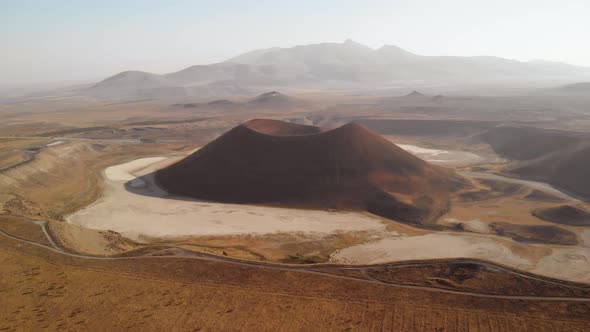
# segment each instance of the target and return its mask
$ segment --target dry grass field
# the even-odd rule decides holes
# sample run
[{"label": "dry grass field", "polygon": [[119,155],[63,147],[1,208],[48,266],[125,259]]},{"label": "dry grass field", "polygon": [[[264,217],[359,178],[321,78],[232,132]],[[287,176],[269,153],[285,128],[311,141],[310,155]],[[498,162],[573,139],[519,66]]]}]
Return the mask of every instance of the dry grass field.
[{"label": "dry grass field", "polygon": [[[0,294],[3,299],[0,316],[2,330],[143,330],[257,330],[261,331],[294,330],[366,331],[370,330],[405,331],[515,331],[584,331],[590,302],[560,300],[492,298],[399,287],[387,284],[329,274],[243,265],[216,261],[175,258],[134,258],[123,260],[95,260],[66,256],[3,236],[0,240]],[[370,275],[380,275],[375,269]]]}]

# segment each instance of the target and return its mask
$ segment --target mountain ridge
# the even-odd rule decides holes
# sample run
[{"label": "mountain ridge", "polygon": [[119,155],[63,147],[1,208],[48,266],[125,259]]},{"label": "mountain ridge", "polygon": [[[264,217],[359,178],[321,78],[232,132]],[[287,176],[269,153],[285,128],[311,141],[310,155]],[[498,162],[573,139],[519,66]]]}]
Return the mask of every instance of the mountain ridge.
[{"label": "mountain ridge", "polygon": [[91,95],[104,96],[129,95],[167,89],[171,93],[202,97],[222,97],[234,94],[238,91],[254,90],[261,88],[265,90],[269,87],[299,87],[303,86],[324,87],[339,83],[357,86],[384,86],[397,82],[432,81],[467,82],[504,80],[566,79],[574,81],[590,80],[590,68],[576,66],[563,63],[540,61],[524,62],[492,56],[430,56],[415,54],[394,45],[385,45],[377,50],[350,40],[343,43],[324,43],[281,48],[275,47],[247,52],[218,63],[191,66],[175,72],[164,74],[156,74],[138,71],[126,71],[107,78],[84,91]]}]

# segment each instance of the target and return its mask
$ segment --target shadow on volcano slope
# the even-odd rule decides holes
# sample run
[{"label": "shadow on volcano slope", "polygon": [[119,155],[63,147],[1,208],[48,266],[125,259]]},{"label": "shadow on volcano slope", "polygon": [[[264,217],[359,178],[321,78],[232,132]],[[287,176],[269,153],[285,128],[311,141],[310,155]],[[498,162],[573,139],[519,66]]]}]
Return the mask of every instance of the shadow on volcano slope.
[{"label": "shadow on volcano slope", "polygon": [[[450,191],[461,183],[451,170],[432,165],[416,157],[362,126],[357,124],[348,124],[332,130],[326,131],[318,127],[299,125],[272,120],[251,120],[234,128],[191,155],[167,167],[147,175],[169,194],[167,198],[187,198],[228,203],[249,204],[324,210],[365,211],[390,219],[424,227],[436,227],[432,222],[448,208]],[[127,190],[144,195],[161,196],[161,193],[147,191],[130,182],[126,184]]]}]

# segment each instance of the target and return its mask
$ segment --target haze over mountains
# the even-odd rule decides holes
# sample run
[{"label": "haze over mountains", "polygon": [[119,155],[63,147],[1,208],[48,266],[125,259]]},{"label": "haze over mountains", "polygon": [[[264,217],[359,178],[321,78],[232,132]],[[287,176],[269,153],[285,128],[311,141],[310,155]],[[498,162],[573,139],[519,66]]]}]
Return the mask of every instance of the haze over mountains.
[{"label": "haze over mountains", "polygon": [[463,57],[459,56],[426,56],[411,53],[397,46],[386,45],[378,49],[373,49],[350,40],[343,43],[327,43],[298,46],[290,48],[273,48],[252,51],[219,63],[193,66],[173,73],[159,74],[137,71],[126,71],[108,78],[84,90],[84,94],[103,98],[122,97],[221,97],[231,95],[251,95],[251,91],[259,91],[267,87],[376,87],[415,82],[444,82],[464,83],[477,82],[562,80],[576,82],[590,79],[590,68],[540,60],[525,62],[490,56]]},{"label": "haze over mountains", "polygon": [[309,110],[312,105],[305,100],[285,95],[277,91],[270,91],[242,101],[235,101],[227,99],[219,99],[198,103],[185,103],[173,104],[177,107],[188,108],[192,108],[201,110],[228,111],[285,111],[283,112],[305,109]]}]

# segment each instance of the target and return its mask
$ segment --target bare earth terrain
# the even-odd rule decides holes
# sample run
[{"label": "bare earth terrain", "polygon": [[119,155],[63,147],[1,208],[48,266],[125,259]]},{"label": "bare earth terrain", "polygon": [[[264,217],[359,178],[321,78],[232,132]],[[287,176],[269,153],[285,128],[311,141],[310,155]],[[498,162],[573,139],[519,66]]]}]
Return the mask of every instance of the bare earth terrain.
[{"label": "bare earth terrain", "polygon": [[[263,207],[195,201],[188,199],[175,199],[156,185],[150,175],[141,177],[172,162],[179,157],[154,157],[136,160],[125,164],[110,167],[105,170],[106,189],[103,197],[90,206],[67,217],[68,223],[96,230],[112,230],[132,240],[146,243],[162,241],[172,242],[192,237],[267,235],[279,233],[296,233],[303,237],[323,238],[333,234],[364,231],[366,242],[333,252],[329,261],[352,264],[368,264],[407,260],[441,258],[480,258],[559,279],[585,282],[590,271],[590,265],[583,262],[590,261],[590,249],[579,246],[568,248],[569,257],[561,254],[562,249],[541,244],[531,245],[492,235],[485,220],[490,220],[488,215],[464,223],[476,233],[434,233],[414,236],[392,226],[390,231],[385,227],[394,223],[364,214],[352,212],[335,212]],[[496,213],[491,215],[496,220],[504,213],[514,214],[498,207]],[[125,190],[125,183],[133,187],[133,192]],[[455,223],[461,219],[445,218]],[[467,155],[465,161],[472,158]]]},{"label": "bare earth terrain", "polygon": [[[32,99],[0,104],[0,276],[0,330],[244,330],[273,331],[280,330],[505,331],[587,331],[590,306],[590,227],[585,222],[590,206],[584,187],[588,177],[576,172],[586,160],[577,154],[585,151],[589,99],[584,96],[475,96],[453,95],[391,96],[384,92],[357,95],[290,90],[296,97],[273,93],[221,102],[186,98],[108,102],[90,98]],[[449,204],[428,225],[410,224],[364,212],[329,208],[306,209],[212,202],[171,195],[156,185],[152,174],[186,157],[245,120],[262,117],[331,128],[353,121],[362,124],[420,158],[455,171],[464,181],[449,194]],[[549,102],[555,106],[550,112],[543,107]]]},{"label": "bare earth terrain", "polygon": [[[132,172],[138,175],[150,173],[163,165],[169,164],[171,160],[163,157],[142,158],[125,164],[110,167],[105,170],[106,189],[103,197],[90,206],[66,218],[69,223],[95,229],[116,231],[135,240],[146,238],[179,238],[191,236],[265,234],[288,232],[303,232],[329,234],[339,231],[376,231],[385,229],[379,218],[358,213],[317,211],[216,203],[174,198],[155,185],[152,178],[132,176]],[[135,188],[134,193],[125,189],[126,182]]]}]

